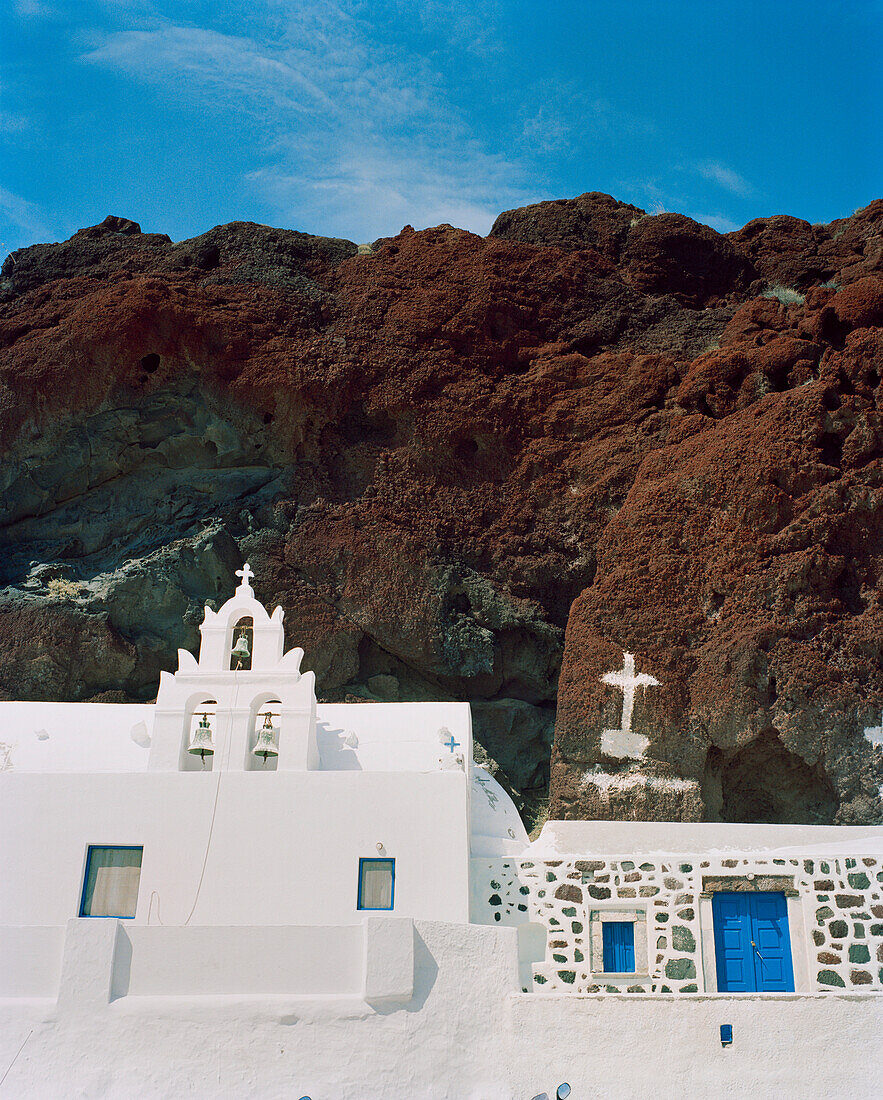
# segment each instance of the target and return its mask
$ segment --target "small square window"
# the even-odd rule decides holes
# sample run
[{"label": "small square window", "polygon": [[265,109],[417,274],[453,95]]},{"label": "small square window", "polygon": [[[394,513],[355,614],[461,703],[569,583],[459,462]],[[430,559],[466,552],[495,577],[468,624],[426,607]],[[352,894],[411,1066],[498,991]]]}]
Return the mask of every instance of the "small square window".
[{"label": "small square window", "polygon": [[590,910],[590,965],[593,974],[605,974],[611,977],[637,974],[648,975],[648,936],[647,913],[645,909],[611,909]]},{"label": "small square window", "polygon": [[602,925],[603,957],[604,973],[635,973],[635,951],[634,922],[628,921],[605,921]]},{"label": "small square window", "polygon": [[394,895],[395,860],[388,859],[361,858],[359,864],[358,910],[392,910]]},{"label": "small square window", "polygon": [[89,846],[80,910],[80,917],[114,917],[131,918],[135,916],[140,878],[143,848],[130,846],[116,847]]}]

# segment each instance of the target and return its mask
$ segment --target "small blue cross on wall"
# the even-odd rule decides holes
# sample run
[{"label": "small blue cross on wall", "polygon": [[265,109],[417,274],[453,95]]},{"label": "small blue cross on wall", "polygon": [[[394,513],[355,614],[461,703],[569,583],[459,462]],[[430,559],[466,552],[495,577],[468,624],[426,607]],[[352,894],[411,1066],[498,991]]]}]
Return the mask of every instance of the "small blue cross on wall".
[{"label": "small blue cross on wall", "polygon": [[449,740],[443,741],[443,744],[448,747],[450,752],[453,753],[456,747],[460,747],[460,743],[455,741],[453,734],[449,734]]}]

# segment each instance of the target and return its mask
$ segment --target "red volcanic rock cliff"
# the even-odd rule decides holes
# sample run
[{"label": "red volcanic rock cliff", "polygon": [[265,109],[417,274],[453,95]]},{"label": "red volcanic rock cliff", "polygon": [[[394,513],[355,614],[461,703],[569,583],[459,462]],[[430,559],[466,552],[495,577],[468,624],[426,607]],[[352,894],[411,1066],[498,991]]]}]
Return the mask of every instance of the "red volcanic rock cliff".
[{"label": "red volcanic rock cliff", "polygon": [[[551,783],[552,816],[864,823],[880,819],[883,754],[874,742],[883,704],[883,615],[880,608],[883,326],[883,200],[825,227],[786,217],[760,219],[725,237],[678,214],[652,216],[600,193],[503,213],[486,239],[446,226],[378,241],[367,255],[348,242],[237,222],[177,244],[121,218],[9,256],[0,279],[0,697],[147,700],[178,646],[195,648],[203,601],[225,599],[243,556],[256,568],[258,597],[285,606],[289,644],[302,644],[325,699],[470,699],[480,752],[528,808]],[[622,666],[624,650],[659,684],[637,689],[630,731],[648,740],[640,757],[621,756],[604,737],[621,724],[623,693],[601,677]]]}]

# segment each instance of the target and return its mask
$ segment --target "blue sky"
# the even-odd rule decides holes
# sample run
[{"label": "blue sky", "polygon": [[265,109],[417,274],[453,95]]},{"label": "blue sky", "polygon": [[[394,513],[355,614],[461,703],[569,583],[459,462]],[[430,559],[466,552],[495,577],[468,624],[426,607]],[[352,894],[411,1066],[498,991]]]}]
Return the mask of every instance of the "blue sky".
[{"label": "blue sky", "polygon": [[112,213],[133,218],[145,229],[181,239],[237,218],[363,241],[445,221],[485,234],[499,210],[598,189],[652,211],[675,210],[726,231],[755,217],[787,212],[817,223],[845,216],[883,194],[883,0],[736,1],[556,0],[300,0],[8,0],[0,9],[0,253],[38,241],[62,239]]}]

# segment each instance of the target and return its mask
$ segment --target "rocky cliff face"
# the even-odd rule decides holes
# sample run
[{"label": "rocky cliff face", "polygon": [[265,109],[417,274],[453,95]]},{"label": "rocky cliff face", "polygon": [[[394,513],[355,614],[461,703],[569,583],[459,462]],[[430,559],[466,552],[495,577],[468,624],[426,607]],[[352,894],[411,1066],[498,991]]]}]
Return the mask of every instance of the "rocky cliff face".
[{"label": "rocky cliff face", "polygon": [[[724,237],[677,214],[650,215],[607,196],[594,194],[503,213],[486,240],[448,226],[377,241],[369,254],[349,243],[238,222],[177,244],[116,217],[60,243],[21,250],[5,261],[0,282],[0,693],[4,698],[149,699],[178,646],[195,649],[203,601],[222,601],[244,556],[256,568],[258,597],[287,607],[286,627],[327,699],[470,699],[478,739],[503,780],[530,805],[551,779],[553,816],[864,822],[880,819],[881,750],[864,737],[883,707],[883,612],[880,605],[883,333],[883,201],[825,227],[776,216]],[[649,741],[640,760],[612,754],[602,732],[621,725],[622,693],[600,678],[622,664],[625,649],[660,685],[637,690],[631,730]]]}]

